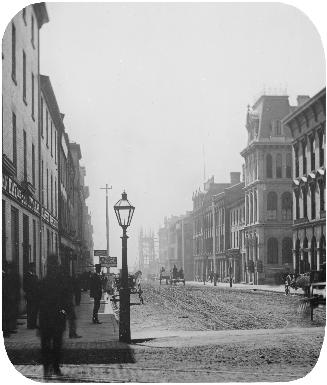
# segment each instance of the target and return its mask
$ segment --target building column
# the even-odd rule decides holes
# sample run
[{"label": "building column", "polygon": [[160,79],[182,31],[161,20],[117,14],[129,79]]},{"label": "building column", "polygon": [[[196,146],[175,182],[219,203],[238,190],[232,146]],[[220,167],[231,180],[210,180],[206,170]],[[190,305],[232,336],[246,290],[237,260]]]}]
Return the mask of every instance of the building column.
[{"label": "building column", "polygon": [[294,273],[296,269],[296,256],[297,258],[296,254],[296,250],[294,249],[292,250],[293,260],[293,269]]}]

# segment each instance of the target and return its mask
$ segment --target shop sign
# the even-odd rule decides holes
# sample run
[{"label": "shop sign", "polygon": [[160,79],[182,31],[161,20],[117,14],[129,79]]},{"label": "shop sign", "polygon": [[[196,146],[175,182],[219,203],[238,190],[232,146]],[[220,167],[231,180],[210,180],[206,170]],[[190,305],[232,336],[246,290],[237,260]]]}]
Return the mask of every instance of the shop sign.
[{"label": "shop sign", "polygon": [[45,208],[42,208],[42,216],[43,220],[47,222],[49,224],[54,227],[58,227],[58,223],[57,219],[52,216]]},{"label": "shop sign", "polygon": [[3,174],[3,181],[2,188],[5,193],[6,193],[20,204],[30,210],[39,215],[40,209],[40,205],[38,201],[36,200],[31,196],[26,194],[23,190],[21,186],[10,177],[7,175]]}]

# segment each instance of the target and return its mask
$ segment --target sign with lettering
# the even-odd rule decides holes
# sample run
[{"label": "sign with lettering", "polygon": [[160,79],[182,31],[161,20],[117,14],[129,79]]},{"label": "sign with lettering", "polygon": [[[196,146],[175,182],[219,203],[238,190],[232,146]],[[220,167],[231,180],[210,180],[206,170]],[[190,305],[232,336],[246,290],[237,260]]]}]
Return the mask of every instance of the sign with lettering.
[{"label": "sign with lettering", "polygon": [[100,264],[101,262],[101,266],[110,267],[117,267],[117,257],[112,257],[108,256],[110,257],[100,257],[99,259]]},{"label": "sign with lettering", "polygon": [[107,256],[107,250],[94,250],[94,256]]},{"label": "sign with lettering", "polygon": [[40,211],[40,205],[38,201],[31,196],[25,193],[21,186],[10,177],[7,175],[3,174],[2,180],[3,178],[2,188],[4,192],[14,199],[20,204],[30,210],[39,215]]},{"label": "sign with lettering", "polygon": [[45,208],[42,208],[42,218],[49,224],[54,227],[58,227],[58,223],[57,219],[52,216]]}]

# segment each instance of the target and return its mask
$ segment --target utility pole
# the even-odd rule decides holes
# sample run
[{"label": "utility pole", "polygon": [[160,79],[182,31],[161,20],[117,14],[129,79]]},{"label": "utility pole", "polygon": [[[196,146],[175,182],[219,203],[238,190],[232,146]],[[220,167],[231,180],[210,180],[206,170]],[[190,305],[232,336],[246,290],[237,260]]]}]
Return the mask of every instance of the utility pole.
[{"label": "utility pole", "polygon": [[[111,185],[109,188],[107,183],[105,188],[99,188],[102,189],[106,190],[106,232],[107,250],[107,257],[111,256],[110,255],[109,242],[109,221],[108,204],[108,191],[113,188],[112,187]],[[108,267],[108,274],[110,271],[110,267]]]}]

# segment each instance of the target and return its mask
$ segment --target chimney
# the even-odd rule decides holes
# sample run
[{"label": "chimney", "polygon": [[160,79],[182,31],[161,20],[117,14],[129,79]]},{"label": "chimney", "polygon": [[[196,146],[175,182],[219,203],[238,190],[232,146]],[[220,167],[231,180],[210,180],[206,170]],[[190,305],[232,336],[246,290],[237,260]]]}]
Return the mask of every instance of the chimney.
[{"label": "chimney", "polygon": [[297,98],[297,105],[298,107],[302,105],[310,99],[310,96],[306,95],[298,95]]},{"label": "chimney", "polygon": [[232,186],[237,184],[240,183],[240,177],[241,173],[239,172],[230,172],[230,182]]}]

